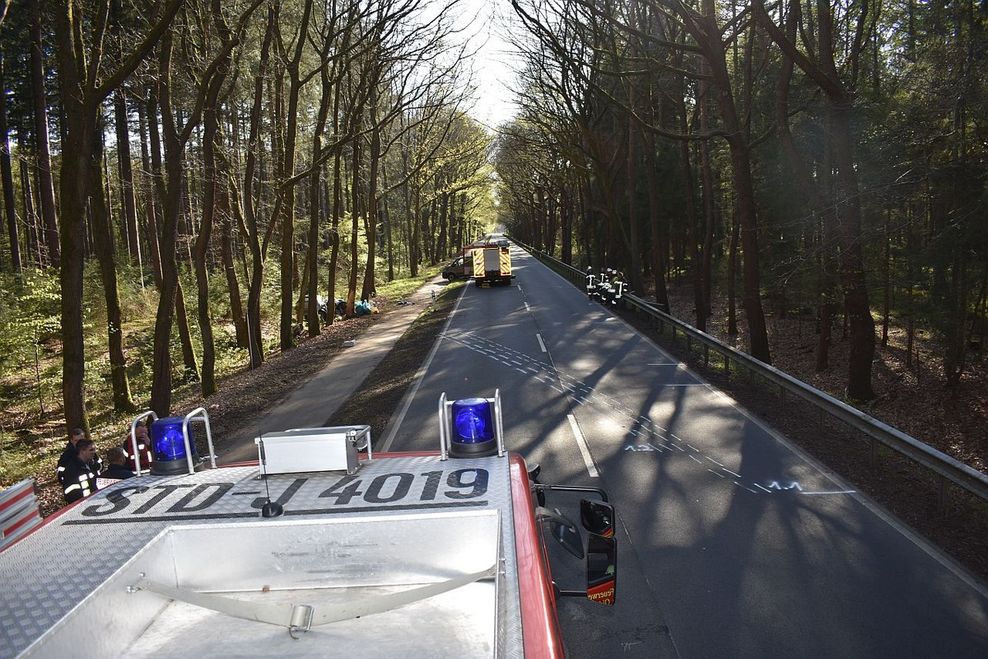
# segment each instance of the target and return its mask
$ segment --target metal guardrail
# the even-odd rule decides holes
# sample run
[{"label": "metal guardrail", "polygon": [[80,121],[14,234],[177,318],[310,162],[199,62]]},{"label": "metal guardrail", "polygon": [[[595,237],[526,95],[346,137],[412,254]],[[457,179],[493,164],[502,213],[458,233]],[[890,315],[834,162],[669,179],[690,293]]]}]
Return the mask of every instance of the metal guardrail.
[{"label": "metal guardrail", "polygon": [[[705,361],[709,361],[710,349],[723,357],[725,370],[729,370],[732,362],[742,365],[747,369],[779,387],[783,395],[789,393],[807,402],[826,414],[841,421],[861,433],[910,459],[983,500],[988,502],[988,475],[965,464],[835,398],[779,370],[725,344],[717,339],[662,311],[654,305],[635,295],[625,293],[622,299],[638,313],[646,313],[658,323],[659,333],[663,332],[665,326],[671,327],[673,340],[679,331],[686,338],[688,350],[694,340],[703,346]],[[586,274],[577,269],[512,238],[514,242],[540,260],[550,264],[579,288],[583,287]]]}]

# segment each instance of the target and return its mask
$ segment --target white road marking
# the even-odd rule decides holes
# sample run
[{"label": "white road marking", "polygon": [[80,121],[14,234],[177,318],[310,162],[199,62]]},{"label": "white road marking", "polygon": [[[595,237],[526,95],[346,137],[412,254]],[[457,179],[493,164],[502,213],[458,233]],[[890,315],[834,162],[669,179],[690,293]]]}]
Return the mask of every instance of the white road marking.
[{"label": "white road marking", "polygon": [[529,304],[526,302],[524,302],[524,305],[527,311],[530,312],[531,312],[531,310]]},{"label": "white road marking", "polygon": [[540,333],[536,333],[536,337],[537,339],[542,352],[546,354],[547,350]]},{"label": "white road marking", "polygon": [[850,494],[854,494],[857,492],[854,490],[845,490],[841,491],[829,491],[807,492],[801,492],[802,495],[837,495]]},{"label": "white road marking", "polygon": [[663,362],[661,363],[649,363],[646,365],[651,366],[679,366],[679,363],[675,362]]},{"label": "white road marking", "polygon": [[576,421],[574,415],[568,413],[567,418],[586,466],[589,476],[595,478],[600,477],[591,457],[587,443]]},{"label": "white road marking", "polygon": [[738,478],[741,478],[740,474],[737,473],[730,470],[725,467],[722,467],[723,470],[728,473]]}]

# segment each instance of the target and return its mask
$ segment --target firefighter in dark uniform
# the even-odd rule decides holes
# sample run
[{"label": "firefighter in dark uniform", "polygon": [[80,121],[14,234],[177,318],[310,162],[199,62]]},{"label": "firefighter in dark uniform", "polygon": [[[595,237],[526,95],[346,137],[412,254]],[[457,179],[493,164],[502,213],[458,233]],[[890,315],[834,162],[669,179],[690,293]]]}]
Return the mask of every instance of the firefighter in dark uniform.
[{"label": "firefighter in dark uniform", "polygon": [[[73,464],[77,457],[77,446],[79,442],[85,439],[85,431],[80,428],[75,428],[70,431],[68,442],[59,459],[56,474],[58,480],[64,488],[63,474]],[[92,462],[89,466],[91,471],[98,473],[102,468],[102,462],[99,457],[94,455]]]},{"label": "firefighter in dark uniform", "polygon": [[594,297],[599,301],[603,300],[603,295],[606,288],[607,282],[607,270],[605,269],[600,272],[598,277],[595,289]]},{"label": "firefighter in dark uniform", "polygon": [[621,299],[624,292],[625,285],[626,285],[623,272],[615,271],[614,277],[612,283],[612,292],[611,303],[613,306],[617,306],[621,303]]},{"label": "firefighter in dark uniform", "polygon": [[88,496],[97,490],[96,481],[98,472],[90,467],[95,461],[96,454],[95,445],[90,439],[80,439],[75,446],[76,453],[68,463],[64,471],[59,473],[59,479],[63,487],[63,497],[67,503],[72,503]]},{"label": "firefighter in dark uniform", "polygon": [[107,459],[108,465],[106,469],[99,474],[100,478],[121,480],[134,477],[135,473],[127,468],[127,457],[124,451],[119,447],[111,447],[107,453]]},{"label": "firefighter in dark uniform", "polygon": [[136,458],[133,454],[133,442],[130,434],[127,435],[121,446],[127,459],[128,467],[134,471],[138,471],[138,466],[143,473],[149,471],[152,460],[151,443],[145,423],[142,421],[137,424],[134,431],[137,441],[137,450],[138,454]]},{"label": "firefighter in dark uniform", "polygon": [[597,277],[593,274],[591,266],[588,266],[586,272],[586,291],[589,299],[593,299],[596,289],[596,281]]},{"label": "firefighter in dark uniform", "polygon": [[613,276],[613,271],[611,268],[607,268],[601,275],[601,284],[598,297],[602,304],[608,304],[611,298],[612,288],[611,280]]}]

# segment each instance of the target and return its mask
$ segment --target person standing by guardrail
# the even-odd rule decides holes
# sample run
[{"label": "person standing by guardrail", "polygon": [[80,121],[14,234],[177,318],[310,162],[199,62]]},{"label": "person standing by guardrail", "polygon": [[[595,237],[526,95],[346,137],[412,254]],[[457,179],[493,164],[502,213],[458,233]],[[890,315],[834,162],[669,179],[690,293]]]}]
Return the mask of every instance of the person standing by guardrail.
[{"label": "person standing by guardrail", "polygon": [[596,283],[597,277],[592,272],[591,266],[587,266],[586,273],[586,291],[589,299],[593,299],[596,289]]},{"label": "person standing by guardrail", "polygon": [[612,293],[611,302],[612,306],[620,306],[622,303],[622,298],[626,285],[626,280],[623,272],[617,271],[612,284]]}]

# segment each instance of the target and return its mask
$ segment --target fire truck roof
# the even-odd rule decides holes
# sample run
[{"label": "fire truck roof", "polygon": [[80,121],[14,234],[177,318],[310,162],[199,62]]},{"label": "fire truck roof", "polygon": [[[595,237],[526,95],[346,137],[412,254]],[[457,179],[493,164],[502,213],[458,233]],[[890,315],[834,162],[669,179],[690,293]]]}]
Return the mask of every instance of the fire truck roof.
[{"label": "fire truck roof", "polygon": [[[0,655],[187,656],[198,654],[324,656],[328,651],[341,656],[521,656],[523,652],[510,462],[508,458],[440,459],[434,456],[384,455],[366,463],[353,475],[333,472],[268,475],[270,498],[282,504],[284,515],[265,519],[258,512],[268,498],[257,466],[237,466],[167,477],[145,476],[119,482],[74,505],[0,555]],[[291,632],[273,620],[283,613],[295,626]]]}]

